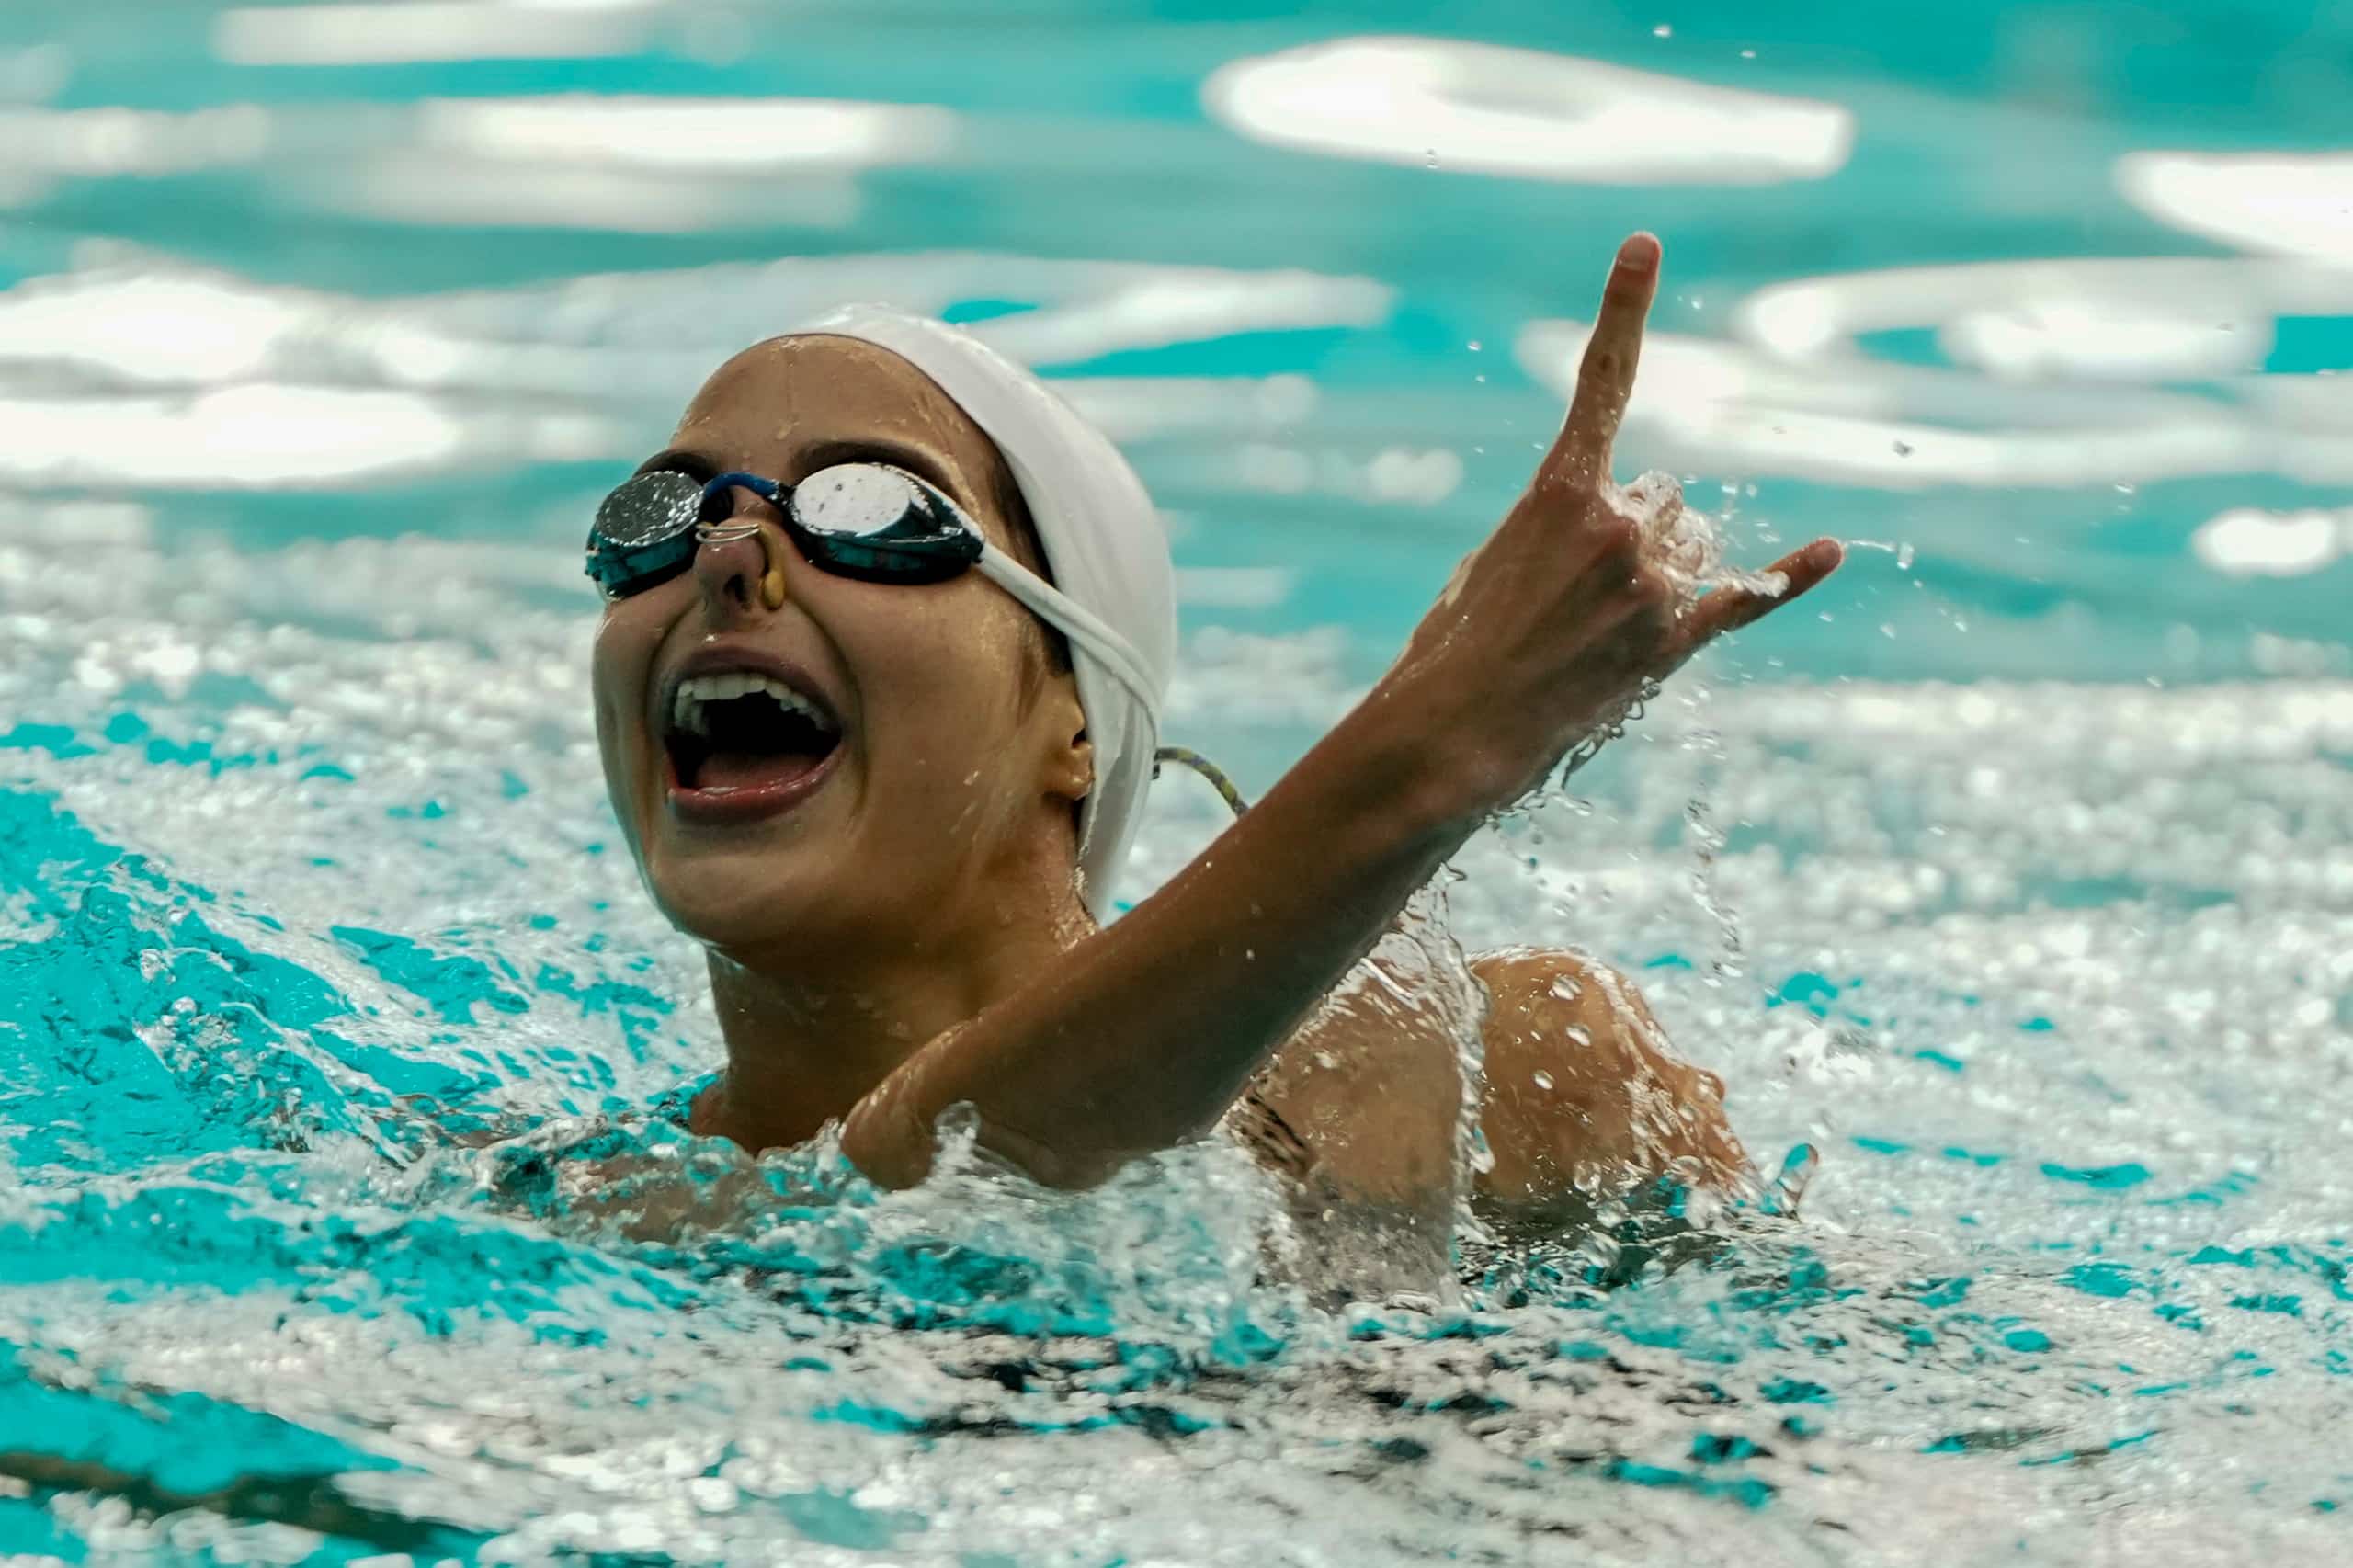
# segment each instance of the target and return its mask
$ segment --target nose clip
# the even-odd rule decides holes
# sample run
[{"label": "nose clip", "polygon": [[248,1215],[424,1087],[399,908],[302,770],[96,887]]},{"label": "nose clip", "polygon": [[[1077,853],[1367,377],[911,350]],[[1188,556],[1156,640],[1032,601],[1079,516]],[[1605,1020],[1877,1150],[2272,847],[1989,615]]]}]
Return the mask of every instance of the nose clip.
[{"label": "nose clip", "polygon": [[759,582],[762,601],[770,611],[781,608],[785,600],[784,577],[773,553],[772,531],[760,517],[738,518],[717,522],[698,522],[696,531],[699,544],[721,545],[748,540],[757,540],[762,552],[764,570]]}]

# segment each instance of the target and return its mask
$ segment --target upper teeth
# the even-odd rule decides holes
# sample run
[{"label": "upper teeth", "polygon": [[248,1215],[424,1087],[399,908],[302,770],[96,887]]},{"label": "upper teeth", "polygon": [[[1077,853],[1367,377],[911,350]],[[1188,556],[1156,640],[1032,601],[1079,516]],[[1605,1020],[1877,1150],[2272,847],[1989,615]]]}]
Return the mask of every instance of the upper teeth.
[{"label": "upper teeth", "polygon": [[780,680],[754,673],[723,673],[688,677],[678,684],[674,699],[673,721],[677,728],[700,735],[708,734],[705,704],[758,694],[771,698],[787,711],[803,717],[825,733],[835,733],[834,722],[812,701]]}]

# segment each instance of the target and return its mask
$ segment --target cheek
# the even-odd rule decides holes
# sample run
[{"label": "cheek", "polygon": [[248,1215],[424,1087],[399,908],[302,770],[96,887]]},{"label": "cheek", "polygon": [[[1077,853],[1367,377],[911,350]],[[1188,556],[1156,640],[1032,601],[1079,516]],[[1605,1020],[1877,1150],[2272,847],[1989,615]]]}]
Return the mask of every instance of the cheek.
[{"label": "cheek", "polygon": [[608,784],[617,808],[621,806],[624,789],[642,758],[646,684],[660,639],[660,627],[635,600],[606,608],[591,647],[591,678],[595,722]]},{"label": "cheek", "polygon": [[1009,756],[1008,742],[1017,722],[1024,667],[1021,610],[1003,602],[992,585],[974,576],[935,592],[882,589],[887,600],[860,595],[861,606],[877,611],[871,619],[861,615],[854,631],[845,617],[835,621],[858,683],[865,722],[876,747],[878,766],[892,772],[904,766],[905,785],[940,792],[971,792]]}]

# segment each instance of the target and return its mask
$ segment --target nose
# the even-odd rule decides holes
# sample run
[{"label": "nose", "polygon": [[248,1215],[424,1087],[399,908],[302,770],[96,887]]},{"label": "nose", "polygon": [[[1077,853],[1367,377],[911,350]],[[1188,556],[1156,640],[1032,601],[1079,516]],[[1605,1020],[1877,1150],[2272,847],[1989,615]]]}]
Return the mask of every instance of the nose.
[{"label": "nose", "polygon": [[729,492],[733,506],[725,522],[756,524],[756,531],[727,530],[741,536],[702,542],[693,561],[693,573],[707,609],[715,624],[734,624],[757,618],[780,604],[780,583],[775,563],[783,543],[772,520],[773,506],[740,486]]}]

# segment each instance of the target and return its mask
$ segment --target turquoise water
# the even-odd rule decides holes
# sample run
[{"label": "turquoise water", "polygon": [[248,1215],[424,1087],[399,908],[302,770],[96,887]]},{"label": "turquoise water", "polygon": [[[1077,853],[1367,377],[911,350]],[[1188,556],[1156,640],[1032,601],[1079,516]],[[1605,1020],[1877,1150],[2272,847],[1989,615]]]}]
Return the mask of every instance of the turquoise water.
[{"label": "turquoise water", "polygon": [[[2295,6],[1641,8],[1170,6],[19,5],[0,20],[0,1551],[73,1561],[790,1561],[797,1563],[2022,1562],[2336,1561],[2353,1467],[2325,1437],[2353,1411],[2345,1114],[2353,1039],[2353,22]],[[819,1149],[756,1174],[632,1113],[715,1060],[695,954],[646,909],[603,802],[586,709],[583,519],[726,353],[838,299],[881,296],[976,324],[1055,376],[1127,446],[1169,517],[1188,641],[1170,729],[1262,789],[1358,692],[1527,475],[1614,240],[1639,224],[1665,236],[1670,267],[1622,456],[1679,474],[1747,561],[1823,530],[1856,546],[1833,585],[1693,671],[1576,788],[1475,844],[1446,896],[1462,943],[1578,941],[1634,973],[1686,1053],[1722,1073],[1752,1151],[1822,1150],[1801,1221],[1741,1226],[1716,1257],[1607,1293],[1583,1283],[1600,1254],[1471,1247],[1460,1301],[1326,1310],[1254,1280],[1273,1214],[1222,1150],[1175,1154],[1089,1199],[1050,1201],[960,1170],[917,1194],[874,1194]],[[586,1162],[627,1147],[714,1194],[690,1240],[648,1247],[609,1235],[576,1199]],[[1131,894],[1206,843],[1219,808],[1181,781],[1159,792]]]}]

